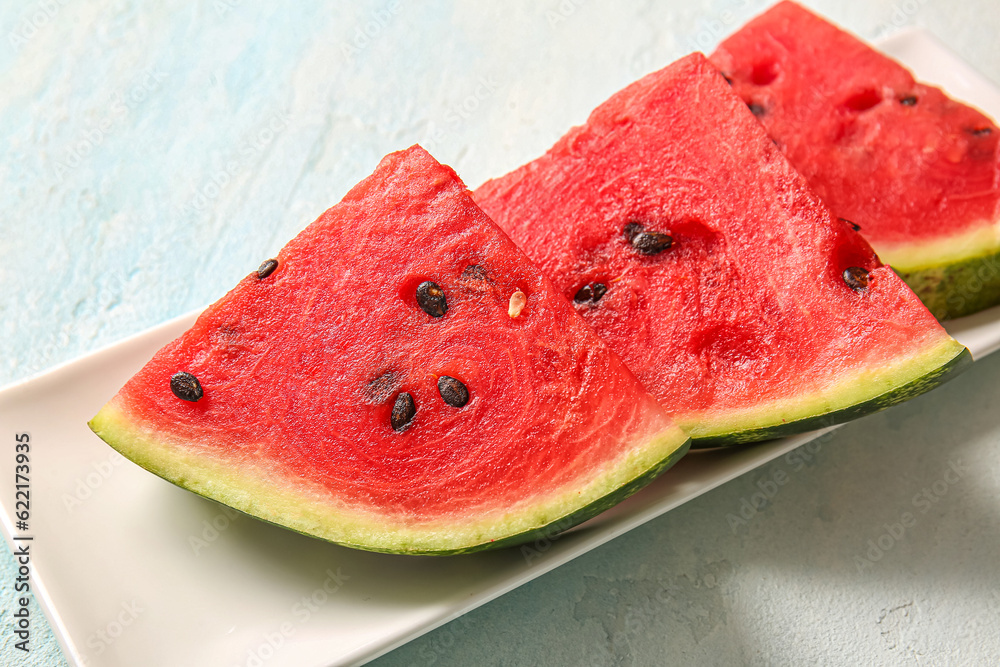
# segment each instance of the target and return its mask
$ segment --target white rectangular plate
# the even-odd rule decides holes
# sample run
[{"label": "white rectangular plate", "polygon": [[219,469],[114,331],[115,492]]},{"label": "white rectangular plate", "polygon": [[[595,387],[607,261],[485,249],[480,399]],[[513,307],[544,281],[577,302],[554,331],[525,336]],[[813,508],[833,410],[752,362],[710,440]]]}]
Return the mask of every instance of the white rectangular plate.
[{"label": "white rectangular plate", "polygon": [[[219,665],[254,664],[308,666],[352,664],[373,658],[500,595],[641,524],[820,435],[821,431],[747,448],[693,453],[657,482],[618,507],[565,536],[530,547],[452,558],[400,557],[360,552],[324,543],[234,513],[161,480],[117,456],[87,428],[86,422],[157,349],[189,327],[194,317],[188,315],[0,392],[2,434],[29,432],[31,439],[32,494],[31,541],[34,591],[70,660],[80,665]],[[921,78],[941,84],[959,98],[969,100],[994,117],[1000,117],[1000,91],[924,33],[910,31],[885,40],[880,46],[913,68]],[[949,330],[980,357],[1000,347],[1000,307],[949,325]],[[1,496],[3,532],[12,546],[14,498],[6,493]],[[0,456],[0,479],[14,479],[14,456]]]}]

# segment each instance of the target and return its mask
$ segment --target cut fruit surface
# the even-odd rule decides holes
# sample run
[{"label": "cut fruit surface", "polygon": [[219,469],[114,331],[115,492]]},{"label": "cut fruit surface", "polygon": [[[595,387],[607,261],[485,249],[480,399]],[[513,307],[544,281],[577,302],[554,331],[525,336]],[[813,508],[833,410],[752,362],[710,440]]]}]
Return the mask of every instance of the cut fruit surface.
[{"label": "cut fruit surface", "polygon": [[827,425],[876,411],[930,389],[971,359],[963,346],[952,340],[909,289],[846,222],[837,219],[792,168],[721,75],[701,54],[694,54],[625,88],[594,111],[585,125],[572,130],[542,157],[477,189],[473,197],[539,265],[700,446],[760,440]]},{"label": "cut fruit surface", "polygon": [[722,43],[711,57],[790,160],[837,215],[855,222],[884,261],[898,271],[937,317],[943,319],[965,315],[1000,302],[1000,129],[983,113],[949,98],[942,90],[917,82],[903,66],[795,3],[785,1],[765,12]]},{"label": "cut fruit surface", "polygon": [[[387,156],[372,175],[199,317],[193,328],[157,353],[89,423],[96,433],[131,460],[171,482],[275,524],[351,547],[397,553],[446,554],[496,547],[554,534],[599,513],[652,480],[687,451],[688,438],[552,285],[476,205],[457,176],[418,147]],[[510,304],[520,294],[517,313]]]}]

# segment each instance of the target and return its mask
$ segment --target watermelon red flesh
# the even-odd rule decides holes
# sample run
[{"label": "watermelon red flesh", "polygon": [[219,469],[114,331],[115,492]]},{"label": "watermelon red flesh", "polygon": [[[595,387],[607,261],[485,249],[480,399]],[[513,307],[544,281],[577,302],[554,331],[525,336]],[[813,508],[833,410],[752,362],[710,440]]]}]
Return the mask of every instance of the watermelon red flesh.
[{"label": "watermelon red flesh", "polygon": [[[584,126],[573,129],[544,156],[499,179],[487,182],[474,193],[476,200],[547,273],[566,297],[573,299],[585,285],[603,284],[608,291],[597,301],[575,304],[578,310],[694,438],[714,445],[786,434],[878,409],[935,385],[942,370],[967,357],[963,347],[950,338],[904,284],[847,223],[836,219],[782,156],[742,102],[701,54],[694,54],[631,85],[597,108]],[[673,237],[672,246],[656,255],[638,253],[625,234],[629,222]],[[844,270],[857,266],[868,272],[868,286],[855,291],[845,283]]]},{"label": "watermelon red flesh", "polygon": [[[793,2],[782,2],[752,21],[721,44],[711,59],[731,80],[734,89],[756,112],[760,120],[791,162],[836,214],[855,222],[883,260],[904,274],[951,265],[1000,251],[1000,132],[991,120],[978,111],[947,97],[941,90],[916,82],[907,69]],[[973,306],[991,305],[979,299],[963,306],[944,303],[949,294],[930,294],[929,305],[941,316],[964,314]],[[914,287],[922,296],[931,286],[914,280]]]},{"label": "watermelon red flesh", "polygon": [[[278,268],[263,280],[254,273],[201,315],[192,329],[160,351],[91,422],[98,434],[130,458],[172,482],[272,522],[333,541],[372,550],[421,553],[457,552],[515,540],[556,521],[562,530],[618,499],[671,464],[688,440],[623,365],[504,234],[475,205],[454,173],[416,147],[387,157],[373,174],[287,245],[277,257]],[[417,304],[415,288],[428,279],[441,285],[448,305],[444,317],[432,317]],[[197,376],[205,393],[197,403],[180,400],[170,390],[170,377],[180,370]],[[445,403],[436,385],[440,376],[458,378],[471,396],[461,409]],[[417,411],[408,428],[396,432],[389,416],[401,392],[412,395]],[[520,289],[528,303],[516,318],[508,314],[509,297]]]}]

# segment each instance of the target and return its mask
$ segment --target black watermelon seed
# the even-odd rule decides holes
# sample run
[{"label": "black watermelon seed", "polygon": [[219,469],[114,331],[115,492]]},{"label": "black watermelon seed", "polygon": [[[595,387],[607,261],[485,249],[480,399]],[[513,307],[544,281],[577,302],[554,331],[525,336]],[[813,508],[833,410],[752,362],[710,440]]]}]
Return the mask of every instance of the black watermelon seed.
[{"label": "black watermelon seed", "polygon": [[607,291],[607,286],[603,283],[588,283],[580,288],[574,297],[574,302],[584,304],[594,304],[602,298]]},{"label": "black watermelon seed", "polygon": [[257,270],[257,275],[258,279],[263,279],[269,276],[278,266],[278,261],[272,258],[263,262]]},{"label": "black watermelon seed", "polygon": [[646,231],[642,224],[634,221],[626,224],[623,231],[626,238],[633,248],[642,254],[649,255],[655,255],[671,247],[673,240],[669,234],[658,232]]},{"label": "black watermelon seed", "polygon": [[899,103],[905,106],[912,106],[916,105],[918,100],[915,96],[910,95],[900,98]]},{"label": "black watermelon seed", "polygon": [[180,399],[191,402],[196,402],[203,397],[203,390],[198,379],[194,375],[187,372],[177,372],[171,377],[170,384],[171,390],[174,395]]},{"label": "black watermelon seed", "polygon": [[465,278],[479,281],[483,281],[487,279],[487,271],[483,266],[476,264],[470,264],[463,270],[462,277]]},{"label": "black watermelon seed", "polygon": [[649,255],[655,255],[670,248],[673,242],[672,237],[668,234],[657,232],[642,232],[634,237],[632,241],[632,246],[642,254]]},{"label": "black watermelon seed", "polygon": [[861,226],[843,217],[839,217],[838,219],[843,222],[851,226],[854,231],[861,231]]},{"label": "black watermelon seed", "polygon": [[469,400],[469,392],[465,385],[457,379],[449,376],[441,376],[438,381],[438,386],[439,392],[444,402],[453,407],[460,408],[467,404]]},{"label": "black watermelon seed", "polygon": [[731,86],[733,85],[733,79],[729,76],[725,74],[721,74],[727,83]]},{"label": "black watermelon seed", "polygon": [[398,395],[394,404],[391,415],[390,422],[393,429],[398,432],[405,430],[410,424],[415,416],[416,408],[412,395],[404,391]]},{"label": "black watermelon seed", "polygon": [[861,291],[867,288],[869,283],[869,272],[863,268],[859,267],[850,267],[845,269],[842,275],[845,282],[853,291]]},{"label": "black watermelon seed", "polygon": [[764,115],[766,111],[765,107],[757,103],[753,102],[747,104],[748,108],[755,117],[760,117]]},{"label": "black watermelon seed", "polygon": [[424,312],[433,317],[443,317],[448,309],[445,294],[439,285],[431,281],[424,281],[416,288],[416,297],[418,304]]},{"label": "black watermelon seed", "polygon": [[983,127],[981,128],[975,128],[970,130],[970,133],[974,136],[989,136],[992,132],[992,128],[988,127]]}]

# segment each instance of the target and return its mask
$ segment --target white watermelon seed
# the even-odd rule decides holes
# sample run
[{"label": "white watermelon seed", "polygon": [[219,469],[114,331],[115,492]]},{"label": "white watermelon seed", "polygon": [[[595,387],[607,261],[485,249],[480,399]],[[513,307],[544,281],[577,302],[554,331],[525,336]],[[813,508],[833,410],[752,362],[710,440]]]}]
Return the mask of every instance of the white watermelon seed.
[{"label": "white watermelon seed", "polygon": [[512,318],[518,317],[527,303],[526,295],[522,291],[518,290],[511,295],[509,302],[508,315]]}]

